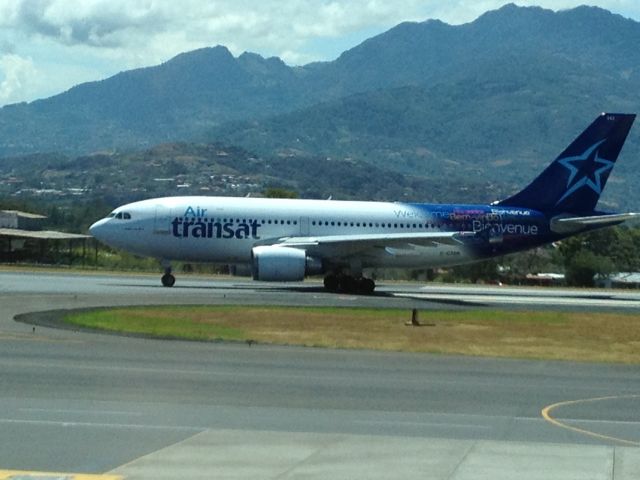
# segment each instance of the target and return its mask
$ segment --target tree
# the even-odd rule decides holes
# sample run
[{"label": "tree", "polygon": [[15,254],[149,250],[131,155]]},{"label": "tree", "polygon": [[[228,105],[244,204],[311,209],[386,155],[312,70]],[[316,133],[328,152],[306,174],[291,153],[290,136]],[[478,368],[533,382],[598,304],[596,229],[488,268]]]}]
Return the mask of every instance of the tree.
[{"label": "tree", "polygon": [[264,196],[267,198],[298,198],[298,193],[294,191],[282,188],[276,187],[269,187],[264,190]]},{"label": "tree", "polygon": [[457,266],[453,268],[453,274],[455,279],[460,279],[469,280],[473,283],[483,280],[484,281],[496,281],[498,278],[498,263],[496,259],[493,258],[483,261]]},{"label": "tree", "polygon": [[534,274],[542,272],[556,271],[557,265],[554,264],[554,249],[550,246],[543,246],[535,249],[521,252],[508,255],[500,259],[500,263],[504,269],[510,281],[516,281],[523,278],[528,274]]},{"label": "tree", "polygon": [[597,274],[605,276],[610,274],[614,269],[613,263],[609,257],[597,255],[588,250],[580,250],[568,260],[565,273],[565,278],[568,285],[588,287],[594,286],[594,278]]},{"label": "tree", "polygon": [[615,271],[637,271],[640,267],[640,228],[614,227],[590,232],[563,240],[560,245],[559,250],[564,262],[567,284],[581,286],[593,286],[593,276],[597,274],[607,275]]}]

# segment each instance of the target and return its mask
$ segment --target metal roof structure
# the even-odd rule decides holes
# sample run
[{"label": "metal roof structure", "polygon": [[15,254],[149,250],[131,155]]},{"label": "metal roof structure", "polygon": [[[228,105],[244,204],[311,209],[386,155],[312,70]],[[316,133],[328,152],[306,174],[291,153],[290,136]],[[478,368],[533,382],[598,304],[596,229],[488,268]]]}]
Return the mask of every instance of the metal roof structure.
[{"label": "metal roof structure", "polygon": [[72,240],[93,238],[92,236],[83,234],[78,234],[55,231],[36,231],[7,228],[0,228],[0,237],[45,240]]},{"label": "metal roof structure", "polygon": [[32,219],[45,219],[48,217],[47,216],[16,210],[0,210],[0,214],[7,214],[14,215],[20,217]]}]

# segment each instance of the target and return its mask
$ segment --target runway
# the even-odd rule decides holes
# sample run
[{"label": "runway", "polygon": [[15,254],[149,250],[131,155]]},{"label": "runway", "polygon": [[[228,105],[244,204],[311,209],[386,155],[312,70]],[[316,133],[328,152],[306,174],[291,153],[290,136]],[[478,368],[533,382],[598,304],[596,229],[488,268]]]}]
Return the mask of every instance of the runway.
[{"label": "runway", "polygon": [[[598,478],[640,478],[640,369],[636,366],[545,362],[371,352],[146,340],[49,329],[12,321],[15,314],[51,309],[111,305],[200,303],[360,305],[403,308],[463,308],[498,305],[502,299],[543,298],[564,308],[581,309],[585,300],[596,302],[585,307],[640,312],[640,297],[637,293],[608,291],[545,293],[517,289],[432,287],[409,285],[381,285],[379,296],[365,297],[325,294],[315,283],[300,286],[260,285],[240,280],[180,278],[173,289],[161,288],[157,277],[0,272],[0,429],[0,479],[8,471],[67,472],[116,475],[126,478],[481,478]],[[550,420],[542,417],[546,406]]]}]

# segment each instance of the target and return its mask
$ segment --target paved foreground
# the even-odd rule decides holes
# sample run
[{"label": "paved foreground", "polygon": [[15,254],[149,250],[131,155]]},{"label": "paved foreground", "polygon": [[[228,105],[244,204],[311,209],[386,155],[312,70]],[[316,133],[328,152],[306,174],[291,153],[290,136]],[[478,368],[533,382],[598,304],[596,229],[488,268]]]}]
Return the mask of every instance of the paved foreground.
[{"label": "paved foreground", "polygon": [[[468,295],[509,298],[515,291],[450,289],[428,298],[397,298],[396,290],[414,295],[423,289],[410,286],[388,288],[386,294],[368,298],[325,294],[315,287],[262,286],[246,282],[188,280],[168,291],[158,286],[158,278],[0,272],[0,480],[43,478],[27,471],[50,472],[44,478],[87,480],[140,479],[393,479],[640,479],[640,369],[636,366],[550,362],[249,345],[157,341],[50,329],[12,321],[14,315],[38,310],[131,304],[226,303],[328,304],[435,308],[464,308]],[[589,294],[593,301],[610,302],[611,293]],[[616,302],[638,301],[632,294],[617,294]],[[439,297],[444,294],[457,296],[457,301]]]},{"label": "paved foreground", "polygon": [[201,433],[183,442],[142,458],[111,472],[132,480],[189,478],[194,479],[346,479],[461,480],[539,480],[593,479],[598,480],[637,480],[640,476],[640,448],[488,441],[319,434],[233,431],[222,430]]}]

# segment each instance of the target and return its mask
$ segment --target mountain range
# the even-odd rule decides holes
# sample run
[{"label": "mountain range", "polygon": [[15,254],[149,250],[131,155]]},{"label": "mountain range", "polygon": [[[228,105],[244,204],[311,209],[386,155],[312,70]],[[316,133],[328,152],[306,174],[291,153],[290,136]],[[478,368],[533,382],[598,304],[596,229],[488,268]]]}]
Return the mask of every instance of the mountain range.
[{"label": "mountain range", "polygon": [[[245,53],[235,58],[223,45],[184,53],[161,65],[124,72],[102,81],[82,84],[51,98],[0,108],[0,155],[4,157],[54,151],[76,156],[100,150],[143,149],[166,141],[221,142],[242,147],[257,155],[281,158],[325,158],[363,162],[397,173],[508,184],[516,191],[566,146],[568,142],[602,111],[637,112],[640,108],[640,23],[592,6],[556,12],[536,7],[518,7],[511,4],[486,13],[471,23],[453,26],[435,20],[401,24],[352,48],[333,61],[290,67],[279,59]],[[640,179],[633,162],[640,154],[637,127],[631,134],[603,199],[605,206],[620,208],[640,204],[634,185]]]}]

